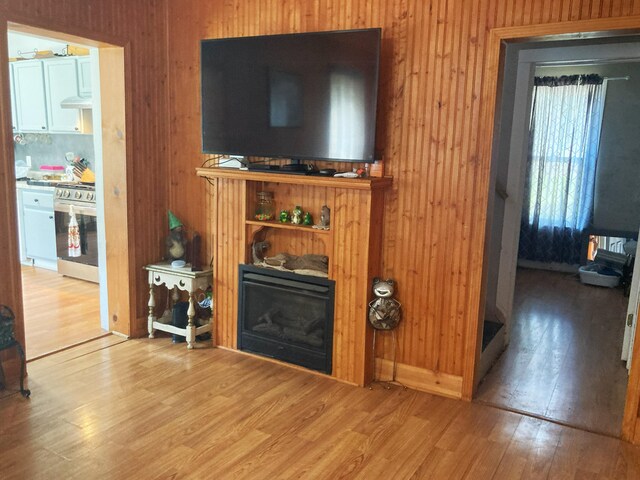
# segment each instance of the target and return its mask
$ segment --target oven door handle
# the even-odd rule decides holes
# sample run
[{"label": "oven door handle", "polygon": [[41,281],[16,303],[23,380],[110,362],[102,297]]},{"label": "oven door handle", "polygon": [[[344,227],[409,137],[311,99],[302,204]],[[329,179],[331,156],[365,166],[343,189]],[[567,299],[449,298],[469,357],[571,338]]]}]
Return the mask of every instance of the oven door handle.
[{"label": "oven door handle", "polygon": [[[95,207],[91,207],[76,205],[78,204],[73,204],[74,210],[75,215],[82,215],[95,216],[97,215]],[[57,212],[69,213],[70,209],[71,203],[64,203],[54,202],[54,211]]]}]

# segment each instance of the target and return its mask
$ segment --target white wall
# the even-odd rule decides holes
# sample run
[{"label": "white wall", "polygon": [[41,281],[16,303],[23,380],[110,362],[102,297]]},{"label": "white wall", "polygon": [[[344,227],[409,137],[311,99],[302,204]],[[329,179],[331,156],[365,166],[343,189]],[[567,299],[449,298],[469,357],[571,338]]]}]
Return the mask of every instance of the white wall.
[{"label": "white wall", "polygon": [[33,53],[34,49],[40,51],[51,50],[54,54],[58,54],[62,55],[67,45],[67,43],[30,36],[14,32],[8,32],[8,48],[9,58],[17,57],[16,58],[22,57],[19,52],[24,53],[24,58],[33,58]]}]

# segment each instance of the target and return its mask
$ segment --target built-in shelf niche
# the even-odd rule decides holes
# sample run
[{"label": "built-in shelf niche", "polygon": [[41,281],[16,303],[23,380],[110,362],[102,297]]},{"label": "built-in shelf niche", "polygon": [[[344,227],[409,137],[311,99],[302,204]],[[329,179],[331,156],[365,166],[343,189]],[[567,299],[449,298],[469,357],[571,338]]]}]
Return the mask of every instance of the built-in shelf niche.
[{"label": "built-in shelf niche", "polygon": [[[270,247],[266,253],[267,256],[273,256],[279,253],[287,253],[295,255],[313,254],[330,256],[332,248],[332,241],[331,230],[319,230],[307,225],[296,225],[289,222],[283,224],[277,220],[265,221],[254,220],[254,213],[259,191],[267,191],[273,193],[274,215],[278,220],[281,209],[288,210],[290,214],[295,206],[300,206],[304,212],[310,212],[316,224],[319,220],[322,206],[327,205],[330,209],[333,199],[333,189],[326,187],[313,187],[293,184],[274,182],[262,182],[250,181],[246,186],[247,195],[247,239],[251,246],[253,242],[265,240],[270,243]],[[252,261],[250,248],[247,263]]]}]

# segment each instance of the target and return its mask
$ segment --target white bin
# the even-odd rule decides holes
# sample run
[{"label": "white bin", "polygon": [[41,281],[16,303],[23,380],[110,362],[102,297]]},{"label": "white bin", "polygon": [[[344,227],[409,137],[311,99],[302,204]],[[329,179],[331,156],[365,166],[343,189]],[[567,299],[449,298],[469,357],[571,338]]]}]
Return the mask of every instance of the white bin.
[{"label": "white bin", "polygon": [[[590,265],[583,266],[579,268],[580,281],[585,284],[587,284],[612,288],[618,286],[621,278],[621,273],[616,270],[616,274],[613,275],[598,273],[603,267],[596,264],[588,264]],[[610,271],[614,269],[609,269]]]}]

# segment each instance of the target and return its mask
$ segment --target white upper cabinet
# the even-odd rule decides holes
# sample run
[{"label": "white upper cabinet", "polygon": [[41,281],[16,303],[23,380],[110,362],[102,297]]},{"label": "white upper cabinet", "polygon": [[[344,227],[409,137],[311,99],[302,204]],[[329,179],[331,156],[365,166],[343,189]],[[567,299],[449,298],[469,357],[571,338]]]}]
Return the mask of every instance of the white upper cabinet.
[{"label": "white upper cabinet", "polygon": [[43,132],[47,131],[47,116],[45,98],[44,75],[43,63],[40,61],[30,61],[12,63],[15,92],[16,118],[19,129],[24,132]]},{"label": "white upper cabinet", "polygon": [[78,91],[77,68],[75,58],[65,58],[61,59],[53,59],[43,61],[44,68],[45,88],[45,94],[47,110],[48,128],[49,132],[56,133],[71,133],[80,131],[80,112],[76,109],[64,109],[60,107],[61,101],[69,97],[78,97]]},{"label": "white upper cabinet", "polygon": [[92,93],[91,76],[91,58],[88,56],[84,57],[79,57],[77,60],[78,74],[79,96],[84,97],[91,97]]},{"label": "white upper cabinet", "polygon": [[12,124],[14,132],[89,133],[91,129],[83,120],[83,116],[78,108],[61,108],[62,100],[72,97],[91,97],[91,61],[88,57],[69,57],[13,62],[10,65]]}]

